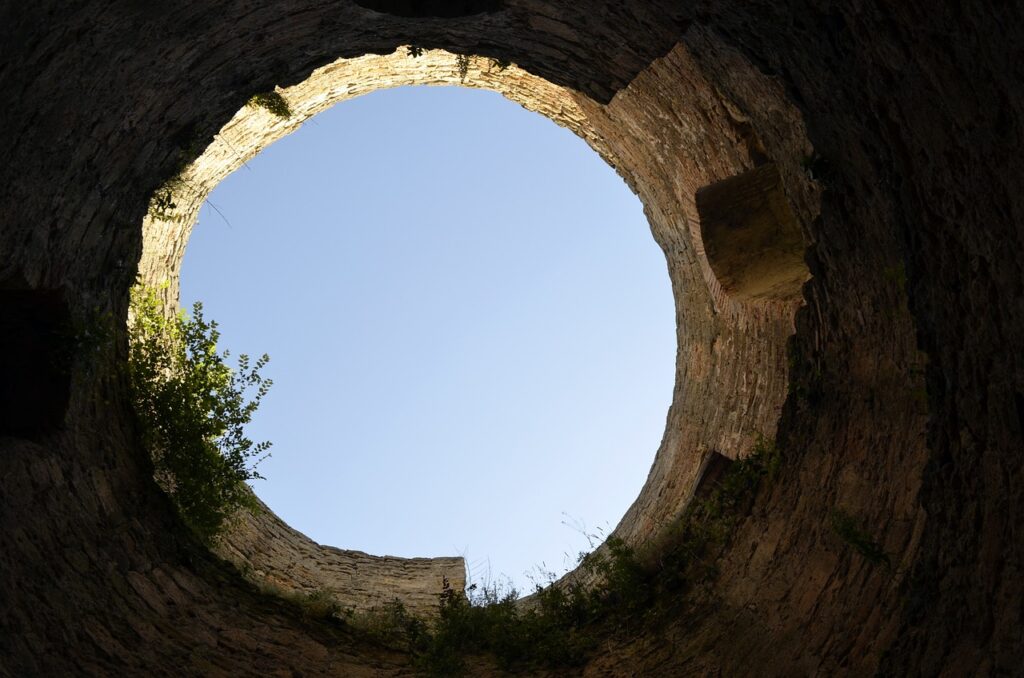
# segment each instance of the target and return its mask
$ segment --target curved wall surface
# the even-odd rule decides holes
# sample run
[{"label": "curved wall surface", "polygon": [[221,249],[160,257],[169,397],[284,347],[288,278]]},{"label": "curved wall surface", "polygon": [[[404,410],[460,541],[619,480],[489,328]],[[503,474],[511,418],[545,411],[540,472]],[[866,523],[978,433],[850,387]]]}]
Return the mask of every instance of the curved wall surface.
[{"label": "curved wall surface", "polygon": [[[576,132],[619,172],[645,205],[653,236],[664,251],[676,301],[678,351],[674,399],[646,485],[614,533],[631,544],[646,544],[687,507],[713,459],[746,456],[758,434],[777,440],[781,468],[731,535],[706,596],[688,602],[659,636],[610,637],[581,672],[585,675],[1011,674],[1024,658],[1021,624],[1021,456],[1024,414],[1021,158],[1021,16],[1018,7],[977,2],[953,12],[927,5],[883,9],[848,3],[635,2],[511,0],[445,6],[428,2],[184,2],[172,7],[141,2],[40,2],[0,8],[0,78],[6,102],[0,114],[0,299],[4,355],[6,415],[0,419],[0,670],[8,674],[404,675],[410,658],[303,615],[287,603],[260,594],[245,576],[301,592],[328,589],[346,606],[366,610],[394,597],[428,613],[444,576],[462,582],[460,559],[390,559],[316,545],[268,512],[235,528],[218,550],[234,567],[196,545],[154,482],[128,403],[123,369],[128,289],[135,280],[166,281],[174,303],[181,257],[199,206],[217,181],[326,106],[376,89],[409,83],[490,88]],[[887,554],[890,567],[875,566],[839,537],[828,516],[851,515]],[[113,343],[62,345],[51,330],[67,316],[79,327],[110,325]],[[254,94],[277,90],[292,107],[287,119],[246,104]],[[153,196],[166,196],[175,207],[153,213]],[[499,673],[482,658],[477,673]]]}]

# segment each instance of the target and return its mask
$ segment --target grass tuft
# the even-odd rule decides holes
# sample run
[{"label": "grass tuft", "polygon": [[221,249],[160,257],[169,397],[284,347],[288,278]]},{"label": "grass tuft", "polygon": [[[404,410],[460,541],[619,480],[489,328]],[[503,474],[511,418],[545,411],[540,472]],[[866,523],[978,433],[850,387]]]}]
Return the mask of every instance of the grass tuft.
[{"label": "grass tuft", "polygon": [[350,615],[348,623],[382,643],[411,652],[417,669],[431,676],[461,676],[467,672],[466,656],[490,655],[502,670],[531,671],[564,669],[584,665],[603,638],[633,634],[662,624],[685,603],[687,593],[716,575],[714,563],[748,510],[761,483],[775,475],[781,458],[773,442],[760,436],[750,456],[732,463],[712,492],[704,500],[694,503],[656,542],[638,549],[617,538],[610,538],[596,552],[580,555],[580,567],[594,582],[591,586],[572,581],[536,587],[533,605],[519,605],[517,590],[494,585],[455,591],[446,578],[438,597],[438,618],[429,622],[415,618],[397,601],[379,612]]}]

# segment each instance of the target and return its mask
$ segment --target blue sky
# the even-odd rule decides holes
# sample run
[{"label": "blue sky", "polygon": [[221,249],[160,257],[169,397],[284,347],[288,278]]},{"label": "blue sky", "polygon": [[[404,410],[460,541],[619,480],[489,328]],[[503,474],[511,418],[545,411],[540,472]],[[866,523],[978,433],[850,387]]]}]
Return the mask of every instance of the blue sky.
[{"label": "blue sky", "polygon": [[523,592],[532,588],[525,574],[540,565],[560,573],[588,542],[574,524],[592,532],[614,526],[642,486],[660,440],[672,392],[675,354],[674,312],[664,256],[653,241],[639,201],[612,169],[572,133],[490,91],[421,87],[387,90],[341,103],[266,150],[228,178],[209,197],[225,218],[205,205],[187,250],[182,273],[182,305],[202,300],[206,317],[220,323],[222,349],[272,356],[265,372],[275,383],[250,427],[250,438],[273,441],[272,456],[258,468],[267,480],[254,483],[257,494],[286,521],[318,542],[378,554],[409,556],[465,555],[474,579],[509,577]]}]

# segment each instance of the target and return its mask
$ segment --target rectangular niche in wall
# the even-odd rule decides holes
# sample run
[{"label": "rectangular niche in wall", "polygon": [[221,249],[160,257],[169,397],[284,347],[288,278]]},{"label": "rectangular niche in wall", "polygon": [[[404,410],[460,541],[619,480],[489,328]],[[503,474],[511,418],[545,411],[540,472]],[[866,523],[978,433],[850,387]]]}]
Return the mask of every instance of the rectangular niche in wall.
[{"label": "rectangular niche in wall", "polygon": [[63,423],[70,395],[70,372],[68,344],[69,312],[62,293],[53,290],[0,289],[0,435],[28,435],[56,428]]},{"label": "rectangular niche in wall", "polygon": [[698,476],[693,493],[692,501],[696,503],[710,498],[734,460],[712,450],[703,461],[698,472]]},{"label": "rectangular niche in wall", "polygon": [[798,298],[803,284],[810,276],[803,257],[804,243],[799,224],[785,195],[777,168],[771,163],[701,188],[695,196],[701,224],[701,234],[707,259],[722,288],[731,298],[742,301],[770,299],[787,300]]}]

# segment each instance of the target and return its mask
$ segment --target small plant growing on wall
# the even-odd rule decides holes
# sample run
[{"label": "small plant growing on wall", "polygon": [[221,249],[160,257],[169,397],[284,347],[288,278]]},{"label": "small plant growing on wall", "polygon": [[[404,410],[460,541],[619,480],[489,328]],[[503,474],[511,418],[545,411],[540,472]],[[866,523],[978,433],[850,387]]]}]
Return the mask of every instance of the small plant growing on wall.
[{"label": "small plant growing on wall", "polygon": [[461,54],[457,54],[456,57],[456,64],[458,73],[460,77],[460,80],[464,82],[467,78],[470,64],[470,56]]},{"label": "small plant growing on wall", "polygon": [[229,519],[240,509],[257,510],[258,503],[244,482],[262,477],[256,471],[257,464],[268,455],[269,442],[253,443],[243,431],[273,382],[259,374],[270,358],[265,354],[252,364],[247,355],[240,354],[236,370],[228,366],[229,352],[217,353],[218,332],[216,323],[204,320],[201,303],[194,304],[191,317],[183,311],[168,317],[156,288],[137,286],[132,290],[129,329],[129,370],[133,402],[142,431],[143,442],[152,457],[157,482],[171,498],[184,522],[207,544],[223,531]]},{"label": "small plant growing on wall", "polygon": [[279,118],[286,119],[290,117],[292,113],[289,105],[282,95],[276,91],[268,92],[257,94],[249,99],[248,104],[252,106],[265,109]]},{"label": "small plant growing on wall", "polygon": [[869,562],[875,565],[883,565],[891,569],[892,565],[891,558],[881,545],[862,529],[855,518],[841,509],[835,508],[830,515],[831,527],[835,534]]},{"label": "small plant growing on wall", "polygon": [[155,194],[151,200],[149,213],[153,218],[165,220],[170,219],[174,210],[177,209],[177,204],[175,203],[172,190],[165,188]]},{"label": "small plant growing on wall", "polygon": [[496,68],[500,72],[505,71],[511,64],[510,60],[494,58],[491,58],[487,61],[489,62],[488,73],[490,73],[492,69]]},{"label": "small plant growing on wall", "polygon": [[525,674],[561,675],[559,671],[584,665],[604,638],[658,628],[669,616],[678,616],[691,592],[699,597],[702,584],[716,576],[715,563],[743,518],[748,514],[758,489],[773,478],[781,465],[781,453],[772,440],[759,436],[750,455],[732,462],[708,496],[694,503],[654,542],[637,548],[614,536],[606,540],[603,549],[579,556],[580,570],[594,580],[588,585],[575,580],[555,584],[553,573],[547,586],[538,583],[531,606],[519,606],[517,591],[497,585],[471,586],[465,591],[457,590],[444,578],[435,619],[417,620],[398,602],[374,613],[349,615],[346,622],[387,645],[403,648],[413,656],[413,665],[428,676],[448,677],[468,675],[467,655],[491,655],[500,670],[513,670]]}]

